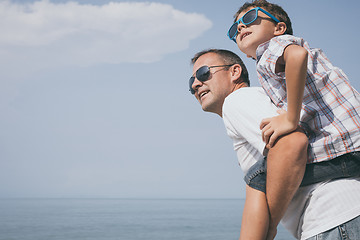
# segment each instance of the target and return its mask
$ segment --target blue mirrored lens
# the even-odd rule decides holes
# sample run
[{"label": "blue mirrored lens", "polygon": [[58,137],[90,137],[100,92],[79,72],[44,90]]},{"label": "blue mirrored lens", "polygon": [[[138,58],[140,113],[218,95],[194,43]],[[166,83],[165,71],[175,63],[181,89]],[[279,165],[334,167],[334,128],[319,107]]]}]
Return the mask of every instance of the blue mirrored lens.
[{"label": "blue mirrored lens", "polygon": [[235,41],[235,38],[238,33],[238,25],[241,21],[244,25],[247,25],[251,23],[256,20],[257,16],[257,10],[258,9],[254,8],[245,13],[243,17],[241,18],[231,26],[228,32],[228,35],[230,39]]},{"label": "blue mirrored lens", "polygon": [[243,24],[247,25],[255,21],[257,17],[257,9],[253,9],[251,10],[246,13],[245,14],[242,18],[242,20]]},{"label": "blue mirrored lens", "polygon": [[228,34],[230,38],[231,39],[232,39],[236,36],[237,32],[238,23],[237,22],[233,24],[230,28]]}]

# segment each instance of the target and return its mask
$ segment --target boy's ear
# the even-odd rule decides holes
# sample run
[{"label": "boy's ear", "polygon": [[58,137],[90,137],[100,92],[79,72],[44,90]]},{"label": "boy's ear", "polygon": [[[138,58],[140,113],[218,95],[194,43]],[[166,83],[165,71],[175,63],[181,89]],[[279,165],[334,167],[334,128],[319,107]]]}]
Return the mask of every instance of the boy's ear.
[{"label": "boy's ear", "polygon": [[287,28],[286,24],[284,22],[281,22],[277,23],[277,24],[275,28],[274,34],[275,36],[279,36],[284,34],[286,32]]}]

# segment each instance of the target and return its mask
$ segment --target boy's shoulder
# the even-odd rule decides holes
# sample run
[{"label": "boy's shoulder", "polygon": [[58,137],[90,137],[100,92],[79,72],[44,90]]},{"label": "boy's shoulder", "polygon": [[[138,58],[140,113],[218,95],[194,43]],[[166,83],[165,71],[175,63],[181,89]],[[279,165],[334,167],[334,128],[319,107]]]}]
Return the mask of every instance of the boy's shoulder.
[{"label": "boy's shoulder", "polygon": [[257,49],[256,56],[257,54],[257,60],[259,61],[262,56],[263,56],[266,51],[268,53],[266,54],[267,58],[270,56],[278,57],[282,55],[285,48],[290,45],[294,45],[293,44],[308,48],[308,44],[303,38],[294,36],[292,35],[282,35],[274,37],[273,38],[266,42],[260,45]]},{"label": "boy's shoulder", "polygon": [[[263,45],[267,45],[267,48],[275,48],[287,46],[291,44],[294,44],[303,46],[306,41],[303,38],[294,36],[292,35],[282,35],[274,37],[273,38],[268,41],[268,42],[263,44]],[[259,47],[262,46],[261,44]]]}]

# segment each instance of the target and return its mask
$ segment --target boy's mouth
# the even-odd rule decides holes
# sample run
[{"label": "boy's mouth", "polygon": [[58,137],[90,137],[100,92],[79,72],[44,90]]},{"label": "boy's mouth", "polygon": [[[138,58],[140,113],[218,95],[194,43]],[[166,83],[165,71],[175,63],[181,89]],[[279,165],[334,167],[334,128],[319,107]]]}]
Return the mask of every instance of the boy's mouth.
[{"label": "boy's mouth", "polygon": [[240,40],[242,40],[246,37],[251,34],[251,32],[248,32],[241,34],[241,36]]}]

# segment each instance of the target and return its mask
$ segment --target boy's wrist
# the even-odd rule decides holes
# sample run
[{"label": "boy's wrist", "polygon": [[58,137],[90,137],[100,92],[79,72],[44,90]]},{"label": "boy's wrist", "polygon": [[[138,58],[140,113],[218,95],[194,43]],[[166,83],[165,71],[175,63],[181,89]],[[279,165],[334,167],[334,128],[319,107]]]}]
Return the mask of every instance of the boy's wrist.
[{"label": "boy's wrist", "polygon": [[287,115],[286,115],[289,122],[293,124],[298,125],[298,124],[300,120],[300,117],[301,107],[300,105],[299,109],[291,109],[287,111]]},{"label": "boy's wrist", "polygon": [[292,127],[297,128],[297,127],[299,123],[299,118],[294,116],[292,116],[288,113],[287,115],[287,119],[289,123],[290,123]]}]

